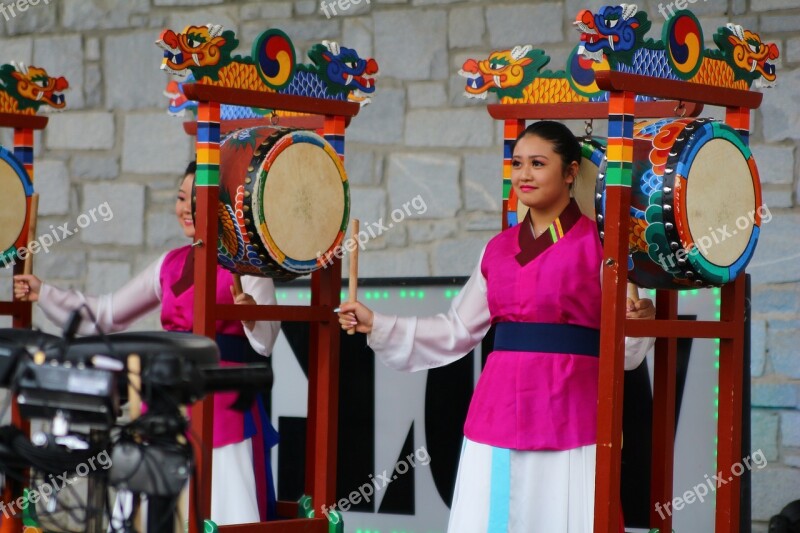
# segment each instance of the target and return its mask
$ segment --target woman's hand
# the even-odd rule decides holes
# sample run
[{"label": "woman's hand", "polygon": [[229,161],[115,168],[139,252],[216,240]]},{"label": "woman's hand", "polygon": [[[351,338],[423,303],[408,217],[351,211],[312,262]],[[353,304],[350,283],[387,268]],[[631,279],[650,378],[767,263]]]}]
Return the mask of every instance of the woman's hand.
[{"label": "woman's hand", "polygon": [[[252,296],[246,293],[241,293],[237,295],[235,293],[234,287],[231,285],[230,290],[234,300],[234,304],[241,305],[256,305],[256,302]],[[243,325],[250,331],[252,331],[255,325],[255,321],[242,321]]]},{"label": "woman's hand", "polygon": [[627,307],[626,318],[635,319],[654,319],[656,313],[654,304],[651,299],[640,299],[634,302],[631,298],[627,298]]},{"label": "woman's hand", "polygon": [[370,309],[359,302],[348,302],[340,304],[339,321],[343,330],[348,330],[355,327],[356,332],[368,334],[372,331],[374,313]]},{"label": "woman's hand", "polygon": [[14,276],[14,295],[18,300],[34,302],[38,301],[42,283],[42,281],[34,275],[23,274]]}]

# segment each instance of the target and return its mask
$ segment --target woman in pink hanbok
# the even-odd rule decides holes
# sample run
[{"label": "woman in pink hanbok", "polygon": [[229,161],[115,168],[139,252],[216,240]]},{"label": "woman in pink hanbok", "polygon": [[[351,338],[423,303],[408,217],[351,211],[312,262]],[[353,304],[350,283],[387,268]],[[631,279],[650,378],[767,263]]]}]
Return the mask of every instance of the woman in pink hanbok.
[{"label": "woman in pink hanbok", "polygon": [[[115,292],[97,297],[86,296],[77,291],[59,289],[31,275],[15,275],[15,295],[21,300],[36,301],[47,318],[57,325],[64,326],[73,310],[87,304],[98,321],[95,325],[84,321],[78,333],[86,335],[116,332],[129,328],[133,322],[160,306],[162,327],[169,331],[191,332],[193,328],[193,309],[194,299],[192,246],[187,245],[165,253]],[[263,398],[260,394],[249,412],[243,413],[229,408],[236,398],[236,393],[214,393],[211,519],[219,525],[263,521],[275,516],[275,495],[269,449],[277,443],[278,437],[267,416]],[[221,366],[263,361],[271,352],[280,328],[280,322],[243,322],[223,319],[216,322],[217,342],[220,348]],[[242,277],[243,293],[234,298],[232,273],[217,266],[217,302],[224,304],[276,304],[272,279],[247,276]],[[195,231],[191,207],[191,195],[196,165],[192,162],[187,168],[179,188],[176,201],[176,215],[186,237],[194,239]]]},{"label": "woman in pink hanbok", "polygon": [[[543,121],[532,124],[518,137],[512,150],[512,187],[529,210],[523,222],[496,235],[486,246],[471,277],[447,313],[425,318],[388,316],[374,313],[360,302],[342,304],[339,318],[343,329],[353,328],[368,335],[368,344],[385,364],[398,370],[415,371],[449,364],[472,350],[495,324],[495,341],[472,398],[464,428],[464,439],[448,528],[448,533],[591,533],[593,526],[600,314],[602,248],[595,223],[581,213],[570,192],[579,170],[582,151],[575,137],[562,123]],[[652,339],[626,338],[625,369],[638,367],[652,343]],[[654,318],[655,311],[651,300],[628,301],[628,318]]]}]

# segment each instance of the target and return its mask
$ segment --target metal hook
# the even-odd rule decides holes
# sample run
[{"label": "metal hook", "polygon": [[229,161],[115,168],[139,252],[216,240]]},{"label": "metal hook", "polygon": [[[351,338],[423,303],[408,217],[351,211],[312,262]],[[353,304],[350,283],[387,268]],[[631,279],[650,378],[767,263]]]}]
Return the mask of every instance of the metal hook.
[{"label": "metal hook", "polygon": [[587,119],[589,120],[585,120],[585,133],[586,137],[590,137],[592,135],[593,129],[593,119]]},{"label": "metal hook", "polygon": [[202,247],[204,244],[202,239],[200,239],[197,241],[192,243],[191,246],[194,247]]},{"label": "metal hook", "polygon": [[674,111],[675,115],[681,118],[685,117],[687,110],[685,105],[683,101],[679,100],[678,104],[675,108]]},{"label": "metal hook", "polygon": [[271,124],[274,126],[278,125],[279,119],[277,112],[274,110],[272,110],[270,118]]}]

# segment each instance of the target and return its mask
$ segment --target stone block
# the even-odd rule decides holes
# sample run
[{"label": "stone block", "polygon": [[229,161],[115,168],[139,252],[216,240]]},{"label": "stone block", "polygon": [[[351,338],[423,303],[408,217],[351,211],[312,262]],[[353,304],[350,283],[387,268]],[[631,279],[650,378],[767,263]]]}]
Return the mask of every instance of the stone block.
[{"label": "stone block", "polygon": [[54,0],[24,0],[22,1],[8,1],[3,3],[3,9],[1,13],[4,19],[0,21],[4,26],[4,30],[7,35],[12,35],[53,32],[57,27],[58,2]]},{"label": "stone block", "polygon": [[481,147],[491,146],[493,142],[493,122],[487,118],[485,109],[475,109],[443,110],[413,110],[408,113],[406,119],[405,138],[405,145],[417,147],[433,147],[437,146],[458,148]]},{"label": "stone block", "polygon": [[800,62],[800,37],[786,39],[785,50],[781,50],[782,54],[787,62],[792,63]]},{"label": "stone block", "polygon": [[102,106],[103,100],[102,75],[100,66],[96,64],[88,64],[85,69],[84,89],[85,93],[85,101],[86,107],[96,108]]},{"label": "stone block", "polygon": [[47,253],[43,251],[37,254],[35,260],[35,274],[48,283],[54,280],[75,279],[82,278],[86,270],[86,253],[78,251],[68,251],[55,244]]},{"label": "stone block", "polygon": [[407,226],[410,239],[412,243],[424,243],[433,242],[448,238],[454,237],[458,231],[459,225],[455,219],[446,219],[444,220],[429,221],[423,220],[410,222]]},{"label": "stone block", "polygon": [[487,240],[494,235],[502,230],[502,219],[500,213],[473,213],[468,215],[464,225],[467,231],[473,232],[490,232],[486,240]]},{"label": "stone block", "polygon": [[[243,37],[240,33],[240,28],[238,24],[239,19],[235,17],[234,12],[230,7],[216,7],[212,6],[206,8],[186,10],[171,10],[167,19],[166,26],[176,32],[182,31],[187,25],[205,25],[210,23],[223,25],[224,30],[233,30],[240,42],[233,55],[240,54],[248,56],[250,53],[250,43],[243,43]],[[270,27],[282,27],[280,26],[273,26],[260,22],[264,30]]]},{"label": "stone block", "polygon": [[48,149],[60,150],[99,150],[113,148],[115,140],[114,116],[111,112],[93,111],[85,112],[65,112],[57,114],[51,116],[46,133],[46,145]]},{"label": "stone block", "polygon": [[455,48],[477,46],[483,44],[483,39],[486,29],[483,7],[479,6],[472,6],[468,7],[454,7],[449,11],[448,28],[449,48]]},{"label": "stone block", "polygon": [[766,321],[762,320],[755,320],[751,322],[751,356],[750,365],[751,377],[759,377],[763,375],[765,366],[766,356]]},{"label": "stone block", "polygon": [[[538,46],[544,43],[557,43],[564,40],[564,13],[563,4],[559,3],[543,2],[545,3],[506,5],[492,5],[486,8],[486,16],[490,47],[498,49],[520,45],[530,44]],[[573,19],[574,14],[568,17]]]},{"label": "stone block", "polygon": [[779,513],[786,504],[796,499],[800,496],[798,489],[800,485],[800,469],[792,468],[786,468],[778,466],[774,468],[770,467],[762,470],[753,470],[752,475],[752,520],[757,521],[767,521],[773,516]]},{"label": "stone block", "polygon": [[768,383],[758,382],[752,384],[751,406],[756,407],[772,407],[795,408],[798,404],[798,385],[789,383]]},{"label": "stone block", "polygon": [[432,256],[433,276],[467,276],[471,274],[487,241],[479,237],[466,238],[442,241],[435,246]]},{"label": "stone block", "polygon": [[800,271],[797,267],[797,260],[786,251],[800,249],[800,234],[797,230],[800,225],[800,215],[796,214],[782,213],[778,215],[769,211],[770,215],[763,218],[762,229],[755,254],[748,267],[748,271],[751,275],[754,285],[769,283],[783,283],[800,281]]},{"label": "stone block", "polygon": [[62,24],[66,29],[79,31],[86,30],[125,28],[130,28],[131,16],[135,14],[141,15],[148,13],[150,3],[146,0],[63,0],[60,2],[63,6]]},{"label": "stone block", "polygon": [[767,461],[776,461],[778,458],[778,432],[780,420],[779,414],[768,410],[754,409],[751,415],[751,449],[755,451],[760,449]]},{"label": "stone block", "polygon": [[[4,63],[9,63],[13,61],[18,63],[22,62],[26,65],[31,65],[33,58],[33,40],[29,37],[21,37],[17,38],[9,38],[3,39],[3,47]],[[53,73],[53,75],[63,75],[57,74]]]},{"label": "stone block", "polygon": [[285,1],[270,1],[272,2],[251,3],[241,6],[240,11],[240,20],[254,21],[255,20],[263,20],[267,21],[278,18],[291,18],[292,14],[292,3]]},{"label": "stone block", "polygon": [[82,242],[89,244],[140,245],[144,242],[144,186],[140,184],[115,182],[111,183],[88,184],[84,185],[82,213],[88,213],[90,209],[96,209],[102,205],[107,205],[105,212],[113,214],[107,222],[102,219],[79,231]]},{"label": "stone block", "polygon": [[382,76],[407,80],[431,80],[446,79],[448,75],[447,50],[447,14],[441,10],[428,10],[421,14],[419,10],[388,10],[374,12],[375,36],[375,55],[379,58]]},{"label": "stone block", "polygon": [[146,243],[148,247],[159,249],[170,249],[185,245],[189,242],[177,220],[174,210],[168,211],[160,211],[148,213],[146,217]]},{"label": "stone block", "polygon": [[762,200],[765,206],[766,204],[771,209],[780,209],[793,207],[793,192],[790,185],[765,185],[762,189]]},{"label": "stone block", "polygon": [[317,10],[319,3],[315,0],[298,0],[293,3],[296,15],[311,15],[317,12]]},{"label": "stone block", "polygon": [[[372,18],[366,17],[344,18],[342,34],[341,45],[356,50],[361,58],[374,57],[373,44],[374,26]],[[378,85],[378,95],[381,95],[380,82]],[[379,61],[379,66],[382,72],[382,66]]]},{"label": "stone block", "polygon": [[[69,84],[69,90],[65,93],[66,109],[71,110],[84,108],[83,85],[84,81],[83,50],[81,37],[77,35],[62,36],[35,38],[33,49],[33,65],[45,69],[51,77],[65,77]],[[55,12],[55,7],[44,10]],[[52,126],[52,124],[48,126],[48,131]]]},{"label": "stone block", "polygon": [[349,145],[345,148],[345,166],[349,182],[351,186],[372,186],[377,185],[381,182],[382,174],[382,156],[374,152],[360,148],[355,148]]},{"label": "stone block", "polygon": [[[108,109],[121,110],[129,110],[153,107],[166,110],[169,102],[162,92],[172,77],[158,70],[160,50],[153,44],[155,40],[153,30],[141,30],[135,32],[109,36],[105,37],[103,70],[105,85],[105,99]],[[178,119],[173,119],[172,127],[163,131],[174,131],[176,136],[181,133],[180,124],[176,123]],[[119,62],[124,58],[124,66]],[[182,26],[174,31],[183,30]]]},{"label": "stone block", "polygon": [[500,153],[487,153],[485,154],[468,154],[464,156],[464,187],[465,205],[468,210],[488,211],[499,213],[502,208],[502,161]]},{"label": "stone block", "polygon": [[800,94],[795,89],[800,83],[800,69],[780,71],[778,84],[769,90],[768,97],[764,98],[760,111],[764,137],[767,142],[779,142],[785,140],[800,140]]},{"label": "stone block", "polygon": [[120,262],[91,261],[88,266],[88,270],[86,280],[86,292],[90,295],[100,295],[113,292],[123,286],[131,277],[131,268],[128,263]]},{"label": "stone block", "polygon": [[[378,81],[378,94],[369,106],[361,110],[347,130],[347,142],[360,142],[372,144],[402,144],[405,119],[405,91],[401,89],[391,89],[381,88]],[[383,73],[383,65],[380,69]]]},{"label": "stone block", "polygon": [[154,6],[194,6],[214,4],[222,4],[224,0],[153,0]]},{"label": "stone block", "polygon": [[800,314],[800,283],[790,283],[778,285],[763,285],[754,287],[752,292],[753,312],[760,314]]},{"label": "stone block", "polygon": [[[177,119],[164,113],[126,114],[124,125],[124,135],[125,143],[122,156],[122,171],[127,173],[140,174],[167,174],[178,175],[185,170],[186,162],[190,160],[190,156],[193,139],[186,135],[182,135]],[[172,130],[173,135],[162,135],[158,133]]]},{"label": "stone block", "polygon": [[424,207],[424,212],[415,205],[415,209],[420,218],[452,218],[462,205],[458,183],[459,169],[459,161],[457,157],[445,155],[413,154],[394,154],[389,157],[388,172],[388,189],[391,209],[395,209],[414,201],[419,205]]},{"label": "stone block", "polygon": [[430,275],[428,254],[421,250],[411,249],[371,251],[367,248],[364,252],[360,252],[359,260],[359,277],[369,278],[374,277],[426,277]]},{"label": "stone block", "polygon": [[793,411],[789,412],[781,412],[781,446],[800,447],[800,411]]},{"label": "stone block", "polygon": [[751,147],[759,172],[759,176],[762,183],[779,184],[792,184],[794,179],[795,157],[794,158],[795,146],[753,144]]},{"label": "stone block", "polygon": [[800,320],[770,320],[767,335],[767,344],[769,356],[775,373],[795,379],[800,379],[800,357],[798,357],[798,347],[800,347]]},{"label": "stone block", "polygon": [[52,160],[41,160],[36,162],[34,170],[35,174],[35,189],[39,194],[38,216],[57,215],[63,215],[69,212],[71,188],[69,175],[66,164],[62,161]]},{"label": "stone block", "polygon": [[416,82],[408,84],[408,104],[410,108],[438,108],[445,107],[447,100],[445,88],[441,82]]},{"label": "stone block", "polygon": [[381,222],[389,222],[386,212],[386,192],[381,188],[370,188],[352,187],[350,191],[351,193],[350,218],[355,218],[360,220],[360,229],[363,235],[377,236],[380,232],[379,226]]},{"label": "stone block", "polygon": [[97,37],[90,37],[85,40],[84,46],[85,54],[85,59],[88,61],[99,61],[101,57],[100,44],[100,39]]},{"label": "stone block", "polygon": [[70,170],[72,177],[92,180],[103,179],[113,179],[118,177],[120,172],[118,159],[114,156],[75,155],[71,158],[70,165]]}]

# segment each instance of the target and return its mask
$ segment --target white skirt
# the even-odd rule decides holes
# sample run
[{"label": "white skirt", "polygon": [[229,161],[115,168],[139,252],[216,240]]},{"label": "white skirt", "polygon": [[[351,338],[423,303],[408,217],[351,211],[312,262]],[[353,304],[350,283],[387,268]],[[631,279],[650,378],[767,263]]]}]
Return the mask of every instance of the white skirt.
[{"label": "white skirt", "polygon": [[[213,449],[212,456],[211,512],[210,519],[218,525],[239,524],[246,524],[260,521],[256,492],[256,486],[253,463],[252,439],[247,439],[241,442]],[[117,496],[113,511],[112,523],[108,531],[122,527],[124,518],[132,512],[133,497],[129,491],[120,491]],[[185,524],[188,518],[188,496],[181,498],[180,516]],[[146,516],[147,510],[146,501],[142,502],[141,512]]]},{"label": "white skirt", "polygon": [[517,451],[476,443],[465,438],[460,461],[447,533],[592,533],[594,516],[595,444],[565,451]]}]

